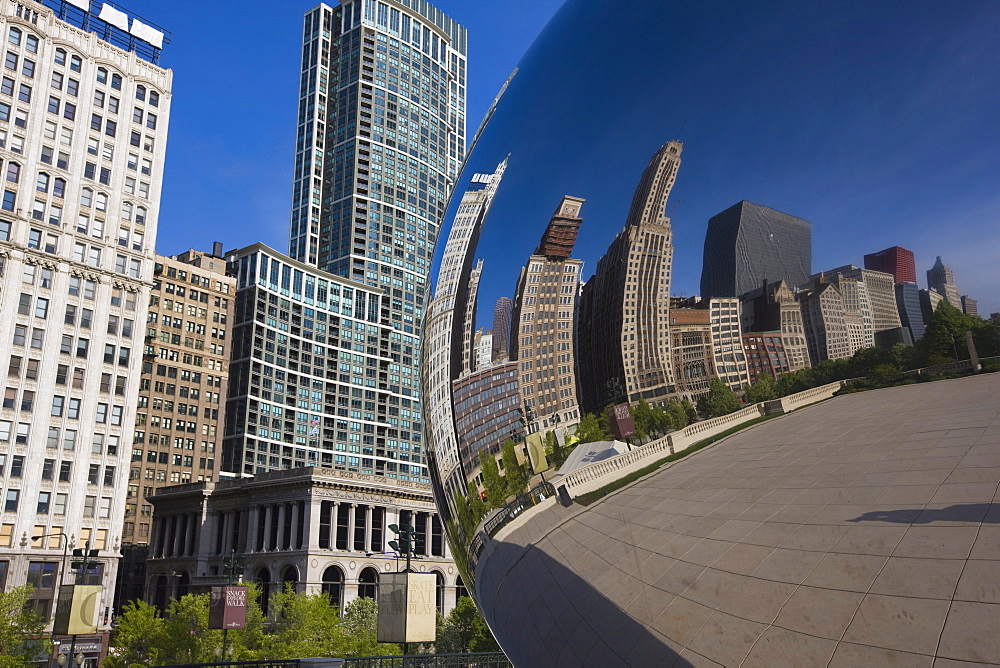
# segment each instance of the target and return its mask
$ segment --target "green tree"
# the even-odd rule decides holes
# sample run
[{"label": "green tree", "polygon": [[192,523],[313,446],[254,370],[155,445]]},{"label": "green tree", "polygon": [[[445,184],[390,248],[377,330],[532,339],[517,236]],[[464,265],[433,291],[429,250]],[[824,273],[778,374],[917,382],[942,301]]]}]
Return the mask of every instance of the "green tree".
[{"label": "green tree", "polygon": [[593,413],[586,413],[583,417],[578,425],[575,434],[579,443],[587,443],[605,440],[609,440],[601,428],[598,418]]},{"label": "green tree", "polygon": [[719,417],[740,410],[740,402],[731,389],[718,378],[712,378],[709,388],[709,392],[698,400],[698,412],[707,418]]},{"label": "green tree", "polygon": [[440,624],[435,648],[438,653],[484,652],[499,651],[499,646],[489,629],[472,599],[467,597],[459,597],[456,606]]},{"label": "green tree", "polygon": [[695,422],[698,418],[698,413],[694,406],[687,397],[686,397],[681,400],[681,405],[685,412],[686,416],[686,425]]},{"label": "green tree", "polygon": [[107,668],[130,668],[140,666],[158,665],[161,648],[164,642],[165,622],[156,607],[143,601],[139,600],[126,603],[118,620],[111,639],[111,645],[117,649],[116,655],[109,655],[104,663]]},{"label": "green tree", "polygon": [[969,355],[966,342],[966,332],[971,331],[977,344],[977,352],[980,347],[990,348],[990,332],[986,327],[985,321],[967,315],[948,302],[942,301],[938,305],[928,322],[924,335],[918,343],[918,355],[923,361],[923,365],[930,365],[930,361],[945,357],[957,360],[969,359]]},{"label": "green tree", "polygon": [[754,404],[775,399],[778,397],[777,387],[774,379],[770,374],[764,373],[758,376],[755,382],[746,389],[745,399],[748,404]]},{"label": "green tree", "polygon": [[18,668],[36,665],[36,661],[47,656],[51,650],[51,642],[44,635],[45,621],[27,605],[33,588],[29,585],[14,588],[7,592],[0,591],[0,668]]},{"label": "green tree", "polygon": [[[473,531],[478,523],[484,518],[489,509],[482,499],[474,483],[469,483],[468,488],[468,498],[470,511],[473,521]],[[471,532],[469,537],[471,540]]]},{"label": "green tree", "polygon": [[[342,632],[348,643],[339,656],[380,656],[396,654],[400,654],[400,648],[397,644],[385,643],[378,643],[377,639],[378,619],[378,605],[372,598],[357,598],[345,607],[342,623]],[[323,654],[317,656],[337,656],[337,654]]]},{"label": "green tree", "polygon": [[480,459],[483,482],[486,493],[486,503],[491,508],[499,508],[505,506],[507,486],[506,482],[500,474],[498,465],[492,453],[487,450],[480,452]]},{"label": "green tree", "polygon": [[654,411],[644,399],[640,399],[638,403],[630,407],[630,412],[636,427],[637,434],[640,439],[648,438],[655,430],[655,418]]},{"label": "green tree", "polygon": [[685,407],[681,402],[674,398],[668,401],[666,412],[670,419],[671,427],[676,430],[685,428],[690,420],[689,414]]},{"label": "green tree", "polygon": [[327,594],[311,595],[296,592],[290,582],[283,590],[272,594],[269,600],[269,610],[272,620],[271,627],[264,643],[267,655],[259,658],[282,659],[327,656],[337,656],[346,649],[349,642],[340,626],[341,622],[337,609],[331,605]]},{"label": "green tree", "polygon": [[502,446],[502,460],[504,468],[504,476],[506,484],[506,496],[513,496],[521,495],[527,491],[528,476],[525,475],[524,469],[518,461],[517,455],[515,449],[516,445],[513,440],[507,439]]},{"label": "green tree", "polygon": [[209,607],[209,593],[195,595],[186,595],[171,602],[164,616],[163,634],[160,639],[162,654],[159,659],[167,664],[202,663],[214,661],[216,649],[221,648],[222,635],[221,630],[208,629]]}]

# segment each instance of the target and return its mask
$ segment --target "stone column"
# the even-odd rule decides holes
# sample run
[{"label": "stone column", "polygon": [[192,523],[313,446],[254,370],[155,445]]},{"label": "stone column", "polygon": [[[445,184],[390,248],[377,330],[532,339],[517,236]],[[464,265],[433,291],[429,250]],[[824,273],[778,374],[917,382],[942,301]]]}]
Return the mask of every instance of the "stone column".
[{"label": "stone column", "polygon": [[290,549],[297,550],[300,548],[300,544],[301,538],[299,528],[300,506],[300,502],[294,501],[291,505],[291,530]]},{"label": "stone column", "polygon": [[190,556],[195,554],[195,540],[194,536],[195,532],[196,516],[193,512],[187,515],[187,532],[185,540],[186,554]]},{"label": "stone column", "polygon": [[349,507],[348,536],[347,549],[352,552],[355,548],[354,537],[356,522],[356,514],[357,504],[352,503]]},{"label": "stone column", "polygon": [[337,541],[339,517],[339,511],[340,501],[333,501],[332,504],[333,504],[331,514],[331,549],[337,550]]},{"label": "stone column", "polygon": [[249,517],[246,535],[245,551],[249,553],[256,551],[256,547],[257,533],[259,521],[259,514],[258,507],[255,505],[250,508]]},{"label": "stone column", "polygon": [[306,534],[303,541],[304,548],[311,551],[319,548],[319,537],[321,525],[321,508],[322,500],[315,498],[311,498],[305,503],[304,510],[305,514],[304,527]]},{"label": "stone column", "polygon": [[221,513],[221,533],[220,554],[227,555],[230,550],[229,540],[231,523],[231,512],[227,511]]},{"label": "stone column", "polygon": [[287,507],[287,503],[279,503],[277,509],[277,531],[276,550],[285,550],[285,522]]},{"label": "stone column", "polygon": [[365,508],[365,542],[364,547],[366,552],[372,551],[371,543],[372,533],[372,522],[374,515],[372,505],[368,504]]},{"label": "stone column", "polygon": [[273,548],[270,544],[271,526],[274,519],[274,508],[272,504],[265,505],[264,530],[264,534],[263,538],[262,551],[266,552],[271,550]]},{"label": "stone column", "polygon": [[182,516],[178,515],[173,516],[173,536],[171,556],[177,556],[180,554],[181,532],[181,522]]}]

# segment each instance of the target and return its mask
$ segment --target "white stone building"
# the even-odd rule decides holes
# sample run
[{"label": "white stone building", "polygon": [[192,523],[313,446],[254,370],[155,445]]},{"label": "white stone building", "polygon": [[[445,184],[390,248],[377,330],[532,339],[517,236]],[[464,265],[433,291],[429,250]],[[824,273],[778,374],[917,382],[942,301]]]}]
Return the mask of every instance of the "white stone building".
[{"label": "white stone building", "polygon": [[0,34],[4,40],[5,62],[0,89],[0,157],[4,195],[0,211],[0,339],[7,373],[0,417],[0,586],[8,589],[28,582],[35,587],[31,606],[48,618],[61,583],[65,549],[89,547],[99,550],[100,568],[92,575],[106,586],[99,622],[106,626],[113,593],[124,512],[149,289],[151,284],[172,75],[156,64],[165,34],[119,10],[104,4],[98,17],[78,8],[82,4],[21,1],[0,4]]}]

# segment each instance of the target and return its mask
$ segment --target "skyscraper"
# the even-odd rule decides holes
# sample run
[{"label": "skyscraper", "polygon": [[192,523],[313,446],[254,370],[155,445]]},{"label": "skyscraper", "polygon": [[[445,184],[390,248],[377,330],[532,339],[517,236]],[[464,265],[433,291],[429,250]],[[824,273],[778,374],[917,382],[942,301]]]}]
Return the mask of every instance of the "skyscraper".
[{"label": "skyscraper", "polygon": [[582,219],[579,212],[585,200],[576,197],[564,196],[544,232],[538,246],[521,270],[515,294],[512,321],[511,359],[518,362],[518,380],[522,407],[535,419],[528,418],[528,433],[552,426],[576,424],[580,416],[577,389],[574,327],[582,261],[570,257]]},{"label": "skyscraper", "polygon": [[493,331],[493,360],[498,362],[508,359],[510,346],[510,338],[511,318],[513,306],[513,300],[505,296],[497,299],[494,308]]},{"label": "skyscraper", "polygon": [[851,279],[865,283],[867,290],[867,295],[870,306],[872,326],[875,334],[888,330],[901,327],[899,312],[896,302],[893,275],[883,272],[867,269],[863,269],[853,265],[846,265],[823,273],[830,277],[840,275],[845,279]]},{"label": "skyscraper", "polygon": [[914,342],[922,338],[925,332],[925,326],[921,308],[920,295],[916,283],[903,282],[895,284],[895,295],[902,326],[908,328],[910,332],[910,337]]},{"label": "skyscraper", "polygon": [[927,273],[928,288],[936,291],[950,304],[960,310],[963,309],[959,290],[955,282],[953,272],[950,266],[944,265],[941,256],[937,256],[936,261],[932,268]]},{"label": "skyscraper", "polygon": [[893,275],[895,283],[917,283],[916,275],[914,252],[898,246],[894,246],[884,250],[864,255],[864,267],[868,269],[888,273]]},{"label": "skyscraper", "polygon": [[433,430],[429,435],[443,483],[448,486],[450,499],[455,489],[464,493],[466,482],[452,425],[455,419],[452,394],[452,382],[471,371],[471,362],[474,356],[471,333],[473,327],[479,277],[482,270],[482,260],[474,264],[474,257],[479,237],[507,165],[505,158],[492,174],[475,174],[458,207],[442,255],[433,297],[428,307],[425,326],[428,345],[423,351],[425,356],[422,370],[424,409],[430,417]]},{"label": "skyscraper", "polygon": [[581,402],[587,412],[597,411],[624,391],[630,401],[666,396],[676,391],[670,348],[670,283],[673,249],[670,219],[666,214],[666,204],[678,171],[683,146],[672,140],[660,147],[645,168],[635,192],[625,226],[599,261],[595,275],[584,286],[580,307],[581,354],[589,363],[581,366]]},{"label": "skyscraper", "polygon": [[[366,286],[372,298],[380,294],[378,326],[392,329],[391,372],[396,382],[385,383],[385,388],[366,389],[378,415],[406,403],[408,418],[384,446],[393,458],[405,453],[410,463],[425,473],[419,369],[421,350],[421,323],[429,296],[429,276],[435,242],[465,152],[466,29],[424,0],[350,0],[333,7],[321,4],[305,14],[289,254],[294,260]],[[362,418],[365,431],[376,429],[375,422]]]},{"label": "skyscraper", "polygon": [[99,15],[80,9],[80,2],[10,2],[0,7],[7,65],[0,103],[0,157],[6,177],[0,214],[0,337],[8,370],[0,426],[3,508],[0,526],[0,582],[8,587],[33,584],[29,605],[48,621],[60,583],[73,584],[72,572],[62,573],[64,548],[98,549],[100,566],[86,578],[105,587],[97,623],[107,629],[122,536],[149,293],[154,273],[154,253],[168,118],[171,105],[172,72],[156,65],[166,35],[145,22],[105,3]]},{"label": "skyscraper", "polygon": [[746,201],[742,201],[710,219],[705,240],[701,281],[701,298],[706,299],[714,297],[732,297],[742,295],[758,287],[765,281],[775,283],[783,280],[793,288],[803,285],[811,273],[811,224],[803,219]]}]

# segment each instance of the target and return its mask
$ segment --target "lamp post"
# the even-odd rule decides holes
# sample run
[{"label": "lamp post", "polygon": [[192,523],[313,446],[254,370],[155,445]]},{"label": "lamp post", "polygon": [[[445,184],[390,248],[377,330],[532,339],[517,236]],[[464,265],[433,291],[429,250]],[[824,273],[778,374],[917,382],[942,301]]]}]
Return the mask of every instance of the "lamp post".
[{"label": "lamp post", "polygon": [[[45,534],[32,537],[31,542],[39,541],[46,538],[57,536],[59,537],[63,552],[61,562],[58,586],[58,591],[62,592],[66,568],[66,564],[68,556],[69,540],[68,536],[61,532],[59,533]],[[53,628],[53,643],[55,640],[55,634]]]}]

